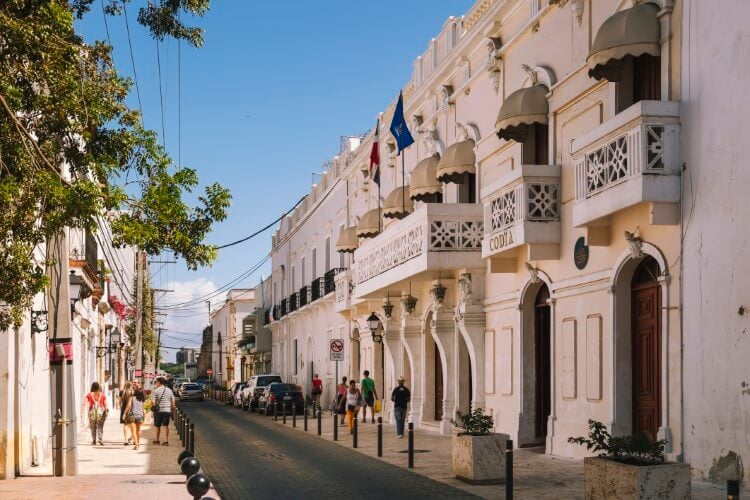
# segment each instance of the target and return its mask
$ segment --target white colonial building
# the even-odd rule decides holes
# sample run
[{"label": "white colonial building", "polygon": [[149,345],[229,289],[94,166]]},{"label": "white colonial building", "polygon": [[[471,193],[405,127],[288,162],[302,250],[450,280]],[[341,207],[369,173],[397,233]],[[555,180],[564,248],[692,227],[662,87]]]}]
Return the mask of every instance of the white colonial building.
[{"label": "white colonial building", "polygon": [[[580,458],[587,452],[566,439],[586,433],[588,418],[602,421],[618,435],[638,431],[666,441],[669,458],[693,463],[696,473],[716,478],[750,456],[750,375],[747,371],[749,288],[742,276],[747,275],[746,204],[741,201],[750,180],[739,159],[749,151],[742,117],[749,108],[746,95],[734,92],[750,79],[746,58],[750,37],[745,25],[750,5],[736,0],[705,3],[694,0],[479,0],[464,17],[451,17],[415,63],[412,78],[403,89],[405,115],[416,141],[399,157],[389,127],[396,102],[380,114],[381,193],[367,176],[374,131],[346,144],[318,183],[272,237],[273,369],[308,390],[312,373],[319,372],[327,389],[323,401],[332,399],[334,365],[327,360],[329,339],[344,338],[347,354],[340,373],[358,378],[369,368],[382,392],[389,393],[400,374],[412,391],[410,418],[418,426],[449,434],[455,413],[479,406],[494,416],[496,431],[509,433],[519,446],[540,446],[549,454]],[[374,334],[366,324],[373,313],[380,321]]]}]

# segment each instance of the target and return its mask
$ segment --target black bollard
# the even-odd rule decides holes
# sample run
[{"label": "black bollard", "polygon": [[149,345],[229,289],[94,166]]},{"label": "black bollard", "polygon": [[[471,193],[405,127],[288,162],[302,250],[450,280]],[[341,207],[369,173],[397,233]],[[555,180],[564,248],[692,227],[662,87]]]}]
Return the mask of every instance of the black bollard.
[{"label": "black bollard", "polygon": [[274,421],[278,421],[278,402],[274,402]]},{"label": "black bollard", "polygon": [[727,480],[727,500],[740,500],[740,481],[735,479]]},{"label": "black bollard", "polygon": [[377,455],[378,457],[382,457],[382,417],[379,416],[377,420]]},{"label": "black bollard", "polygon": [[513,440],[506,440],[506,447],[505,480],[506,500],[513,500]]},{"label": "black bollard", "polygon": [[318,436],[322,436],[322,411],[318,409],[317,416],[317,432]]},{"label": "black bollard", "polygon": [[408,468],[414,468],[414,430],[413,423],[409,421],[408,426]]},{"label": "black bollard", "polygon": [[297,406],[296,402],[293,402],[292,405],[292,424],[293,428],[296,428],[296,406]]},{"label": "black bollard", "polygon": [[194,443],[195,436],[194,425],[192,422],[189,424],[188,437],[188,447],[187,449],[192,453],[194,453],[195,449],[195,441]]},{"label": "black bollard", "polygon": [[184,422],[183,435],[183,445],[187,443],[188,433],[190,422],[189,418],[185,418]]},{"label": "black bollard", "polygon": [[307,403],[305,403],[304,410],[304,414],[303,418],[304,422],[304,431],[307,432],[308,430],[308,410]]},{"label": "black bollard", "polygon": [[287,404],[285,401],[282,405],[283,419],[282,418],[284,426],[286,423],[287,408]]},{"label": "black bollard", "polygon": [[357,422],[358,420],[355,415],[354,421],[353,419],[352,446],[355,450],[358,446],[358,427]]},{"label": "black bollard", "polygon": [[336,441],[338,440],[338,418],[336,414],[335,413],[332,420],[333,424],[333,440]]}]

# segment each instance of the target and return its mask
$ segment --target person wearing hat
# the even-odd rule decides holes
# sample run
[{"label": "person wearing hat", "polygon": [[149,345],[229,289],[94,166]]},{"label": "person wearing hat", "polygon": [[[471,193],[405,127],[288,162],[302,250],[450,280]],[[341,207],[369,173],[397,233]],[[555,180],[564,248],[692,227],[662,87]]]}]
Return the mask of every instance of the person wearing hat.
[{"label": "person wearing hat", "polygon": [[407,412],[407,406],[410,401],[410,391],[404,384],[404,376],[399,376],[397,380],[399,385],[392,390],[391,400],[394,404],[394,416],[396,423],[397,435],[399,439],[404,437],[404,425]]}]

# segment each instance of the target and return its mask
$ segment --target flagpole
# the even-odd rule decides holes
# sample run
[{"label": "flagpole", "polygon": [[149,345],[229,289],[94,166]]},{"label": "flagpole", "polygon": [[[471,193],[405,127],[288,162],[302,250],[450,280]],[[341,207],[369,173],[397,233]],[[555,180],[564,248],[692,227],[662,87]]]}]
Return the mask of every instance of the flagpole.
[{"label": "flagpole", "polygon": [[403,151],[403,149],[400,154],[401,155],[402,165],[402,211],[404,214],[406,213],[405,208],[405,161]]}]

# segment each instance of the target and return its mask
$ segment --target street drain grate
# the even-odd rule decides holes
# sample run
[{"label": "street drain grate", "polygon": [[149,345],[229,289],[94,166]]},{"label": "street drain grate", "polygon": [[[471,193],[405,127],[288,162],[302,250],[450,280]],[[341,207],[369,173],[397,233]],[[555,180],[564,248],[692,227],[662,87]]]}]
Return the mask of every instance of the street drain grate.
[{"label": "street drain grate", "polygon": [[[414,452],[412,453],[428,453],[432,451],[430,450],[428,450],[416,449],[412,451]],[[402,450],[397,453],[408,453],[408,450]]]}]

